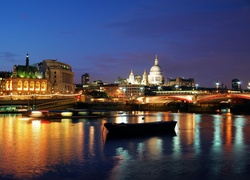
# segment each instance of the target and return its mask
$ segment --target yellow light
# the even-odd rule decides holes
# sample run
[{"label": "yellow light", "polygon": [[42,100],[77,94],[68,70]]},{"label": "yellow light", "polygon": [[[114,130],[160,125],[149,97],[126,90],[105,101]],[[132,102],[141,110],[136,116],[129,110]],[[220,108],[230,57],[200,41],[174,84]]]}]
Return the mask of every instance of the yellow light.
[{"label": "yellow light", "polygon": [[63,112],[62,111],[61,116],[72,116],[73,113],[71,112]]}]

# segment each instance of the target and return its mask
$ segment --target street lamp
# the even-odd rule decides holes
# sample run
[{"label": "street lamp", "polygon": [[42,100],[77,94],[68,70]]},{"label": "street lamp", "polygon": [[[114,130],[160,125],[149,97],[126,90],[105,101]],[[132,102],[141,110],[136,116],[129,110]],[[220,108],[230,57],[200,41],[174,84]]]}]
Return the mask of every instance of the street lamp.
[{"label": "street lamp", "polygon": [[218,89],[220,84],[219,82],[214,83],[216,84],[216,88]]},{"label": "street lamp", "polygon": [[177,85],[175,85],[175,88],[177,92],[179,86]]},{"label": "street lamp", "polygon": [[238,86],[238,90],[242,89],[241,88],[241,82],[239,81],[237,82]]}]

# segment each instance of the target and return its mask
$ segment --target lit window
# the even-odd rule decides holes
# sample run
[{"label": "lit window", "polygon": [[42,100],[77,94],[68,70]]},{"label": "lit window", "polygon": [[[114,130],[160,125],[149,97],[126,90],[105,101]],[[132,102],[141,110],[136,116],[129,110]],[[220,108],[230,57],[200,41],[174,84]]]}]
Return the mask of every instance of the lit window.
[{"label": "lit window", "polygon": [[22,90],[22,81],[20,79],[17,84],[17,90]]},{"label": "lit window", "polygon": [[34,91],[34,82],[32,80],[30,83],[30,90],[33,91]]},{"label": "lit window", "polygon": [[23,90],[27,91],[28,89],[28,81],[25,81],[24,84],[24,89]]}]

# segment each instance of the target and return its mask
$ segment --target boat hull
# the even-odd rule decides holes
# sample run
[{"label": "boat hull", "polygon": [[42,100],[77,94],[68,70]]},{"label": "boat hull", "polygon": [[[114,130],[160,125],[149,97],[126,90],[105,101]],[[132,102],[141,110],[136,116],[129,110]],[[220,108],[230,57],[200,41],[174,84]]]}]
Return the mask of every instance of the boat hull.
[{"label": "boat hull", "polygon": [[122,136],[141,135],[148,135],[160,133],[173,133],[176,131],[174,130],[177,123],[176,121],[159,121],[161,122],[142,123],[132,124],[134,123],[129,124],[121,123],[106,123],[105,122],[104,127],[108,130],[109,134]]}]

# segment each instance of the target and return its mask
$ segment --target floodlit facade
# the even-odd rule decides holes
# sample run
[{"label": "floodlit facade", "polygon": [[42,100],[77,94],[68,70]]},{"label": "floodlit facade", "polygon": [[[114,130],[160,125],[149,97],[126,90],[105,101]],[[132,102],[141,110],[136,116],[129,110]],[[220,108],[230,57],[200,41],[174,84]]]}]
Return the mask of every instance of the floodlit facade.
[{"label": "floodlit facade", "polygon": [[144,94],[144,87],[143,85],[133,84],[126,84],[122,85],[123,84],[119,85],[119,97],[121,97],[125,98],[125,97],[130,99],[134,99],[140,96],[143,96]]},{"label": "floodlit facade", "polygon": [[194,78],[190,78],[186,79],[184,78],[178,77],[174,79],[169,78],[168,81],[168,85],[171,86],[175,86],[176,88],[183,87],[195,87],[195,85]]},{"label": "floodlit facade", "polygon": [[56,60],[44,60],[41,62],[31,65],[30,66],[29,57],[27,53],[26,58],[26,65],[14,65],[13,72],[7,73],[8,75],[2,73],[1,78],[1,82],[0,86],[1,94],[6,99],[24,99],[28,98],[37,97],[48,96],[52,94],[73,94],[75,90],[74,78],[74,74],[71,67],[67,64],[60,62]]},{"label": "floodlit facade", "polygon": [[48,74],[48,81],[50,82],[51,86],[51,93],[54,94],[63,94],[74,93],[75,88],[74,79],[74,73],[72,72],[72,68],[70,65],[60,62],[56,60],[52,60],[48,59],[49,60],[43,60],[40,64],[40,68],[43,73]]},{"label": "floodlit facade", "polygon": [[144,72],[142,76],[134,75],[133,71],[131,69],[131,71],[128,78],[126,80],[126,84],[139,85],[160,85],[164,84],[164,75],[163,75],[161,67],[159,65],[157,55],[155,58],[154,65],[150,68],[149,75],[145,69]]},{"label": "floodlit facade", "polygon": [[154,64],[151,68],[148,76],[148,84],[153,85],[159,85],[164,84],[164,78],[161,68],[158,63],[158,59],[157,56],[156,56]]},{"label": "floodlit facade", "polygon": [[29,57],[27,53],[26,58],[26,64],[24,65],[14,65],[12,74],[7,78],[5,78],[5,85],[3,90],[1,93],[7,97],[9,97],[15,99],[19,99],[19,97],[25,97],[25,95],[29,96],[29,97],[33,95],[42,95],[50,93],[50,83],[47,79],[47,74],[45,73],[40,72],[38,68],[34,66],[30,66],[29,63]]}]

